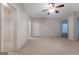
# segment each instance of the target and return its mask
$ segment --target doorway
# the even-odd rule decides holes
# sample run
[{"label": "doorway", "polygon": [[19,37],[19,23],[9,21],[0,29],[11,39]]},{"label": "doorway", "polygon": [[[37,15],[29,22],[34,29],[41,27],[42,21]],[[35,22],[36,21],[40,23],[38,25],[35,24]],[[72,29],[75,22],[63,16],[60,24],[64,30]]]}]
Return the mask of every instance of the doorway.
[{"label": "doorway", "polygon": [[37,22],[32,22],[32,36],[34,37],[38,37],[39,35],[39,23]]},{"label": "doorway", "polygon": [[61,37],[68,38],[68,19],[65,19],[61,21]]}]

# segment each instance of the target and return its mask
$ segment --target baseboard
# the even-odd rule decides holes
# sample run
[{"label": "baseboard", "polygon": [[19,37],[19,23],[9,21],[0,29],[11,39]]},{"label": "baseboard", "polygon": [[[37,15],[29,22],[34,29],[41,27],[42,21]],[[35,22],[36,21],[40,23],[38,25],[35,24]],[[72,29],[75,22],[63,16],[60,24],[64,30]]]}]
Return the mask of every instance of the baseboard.
[{"label": "baseboard", "polygon": [[20,48],[14,49],[14,51],[18,52],[19,51],[26,45],[29,40],[29,38]]}]

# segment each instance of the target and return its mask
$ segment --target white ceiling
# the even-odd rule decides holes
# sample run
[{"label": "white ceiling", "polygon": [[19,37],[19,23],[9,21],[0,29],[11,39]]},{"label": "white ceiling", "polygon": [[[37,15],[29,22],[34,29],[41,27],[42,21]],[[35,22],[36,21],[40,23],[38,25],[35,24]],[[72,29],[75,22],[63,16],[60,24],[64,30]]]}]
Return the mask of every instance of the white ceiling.
[{"label": "white ceiling", "polygon": [[26,10],[29,14],[31,17],[37,17],[35,18],[40,17],[50,17],[54,18],[63,16],[73,12],[74,11],[79,11],[79,3],[63,3],[64,5],[64,7],[60,9],[59,8],[60,12],[59,14],[54,13],[50,15],[46,14],[49,12],[42,12],[40,11],[48,8],[48,3],[24,3],[23,6],[24,6]]}]

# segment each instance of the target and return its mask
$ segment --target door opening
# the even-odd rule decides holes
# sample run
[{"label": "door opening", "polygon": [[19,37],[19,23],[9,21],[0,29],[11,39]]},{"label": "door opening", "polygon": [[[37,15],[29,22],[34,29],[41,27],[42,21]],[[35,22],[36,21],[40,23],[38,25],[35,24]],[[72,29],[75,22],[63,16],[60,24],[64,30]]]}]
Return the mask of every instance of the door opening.
[{"label": "door opening", "polygon": [[61,36],[67,38],[68,38],[68,19],[65,19],[61,21]]}]

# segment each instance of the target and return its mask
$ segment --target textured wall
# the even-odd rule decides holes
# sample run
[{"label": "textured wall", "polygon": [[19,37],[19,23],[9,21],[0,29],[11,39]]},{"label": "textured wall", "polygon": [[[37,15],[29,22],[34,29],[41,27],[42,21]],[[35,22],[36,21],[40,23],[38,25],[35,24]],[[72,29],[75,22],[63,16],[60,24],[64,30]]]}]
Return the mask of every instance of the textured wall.
[{"label": "textured wall", "polygon": [[17,15],[17,19],[18,17],[17,22],[17,41],[18,39],[17,43],[18,43],[17,47],[20,48],[25,42],[26,44],[26,40],[27,41],[29,37],[29,32],[28,34],[29,30],[28,32],[29,26],[28,28],[29,24],[29,20],[28,22],[29,18],[26,14],[25,12],[19,10],[18,14]]}]

